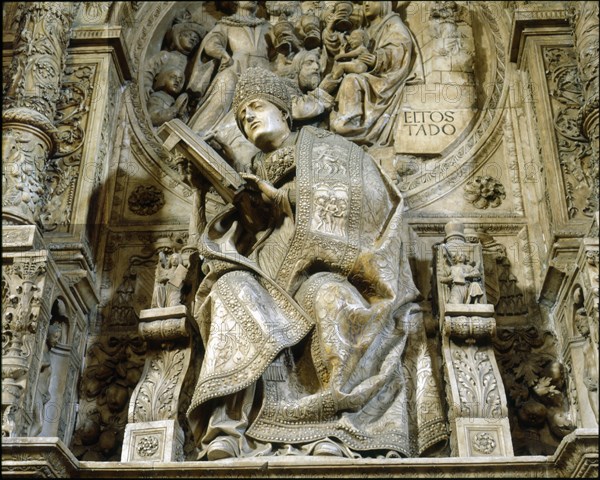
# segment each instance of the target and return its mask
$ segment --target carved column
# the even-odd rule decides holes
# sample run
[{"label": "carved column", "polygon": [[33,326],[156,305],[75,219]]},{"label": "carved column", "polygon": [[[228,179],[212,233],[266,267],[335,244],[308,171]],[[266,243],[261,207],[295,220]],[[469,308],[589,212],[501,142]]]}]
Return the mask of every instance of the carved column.
[{"label": "carved column", "polygon": [[58,273],[50,258],[47,250],[40,249],[41,239],[35,226],[5,226],[3,233],[2,302],[2,437],[27,436],[33,423],[35,395],[40,367],[42,346],[44,344],[50,315],[50,303]]},{"label": "carved column", "polygon": [[184,434],[178,421],[179,398],[184,379],[190,362],[191,352],[190,336],[186,326],[188,314],[186,305],[148,309],[140,312],[139,333],[146,340],[148,347],[145,365],[141,378],[131,397],[127,424],[123,444],[121,461],[183,461],[183,450]]},{"label": "carved column", "polygon": [[[19,24],[14,44],[12,63],[3,97],[2,136],[3,192],[2,222],[26,225],[7,227],[8,232],[3,232],[3,297],[9,301],[2,306],[3,337],[2,360],[2,435],[7,437],[27,435],[28,426],[32,423],[33,393],[36,387],[36,374],[39,364],[32,353],[41,350],[36,347],[44,343],[44,335],[37,335],[47,325],[40,310],[41,296],[47,284],[48,253],[38,232],[33,225],[39,220],[44,200],[43,175],[47,161],[54,148],[53,136],[55,129],[53,122],[60,88],[60,80],[71,26],[77,4],[37,3],[21,3],[18,7]],[[26,252],[13,255],[8,254],[12,249]]]},{"label": "carved column", "polygon": [[20,6],[20,22],[14,44],[13,59],[3,100],[2,157],[4,171],[3,180],[3,222],[33,224],[39,220],[40,210],[44,202],[44,188],[43,175],[46,163],[55,146],[53,137],[55,130],[53,123],[60,94],[61,74],[65,63],[66,49],[69,40],[71,25],[80,4],[67,2],[23,2]]},{"label": "carved column", "polygon": [[574,8],[575,14],[572,22],[577,53],[577,61],[582,88],[584,103],[580,110],[580,119],[582,132],[590,142],[592,150],[591,163],[591,178],[595,179],[588,200],[588,204],[585,213],[591,216],[598,208],[598,197],[599,193],[598,182],[599,168],[598,163],[600,134],[599,101],[599,57],[598,59],[600,29],[599,24],[599,7],[597,2],[586,1],[580,3]]},{"label": "carved column", "polygon": [[597,213],[590,233],[584,238],[577,256],[576,266],[573,270],[573,277],[565,280],[564,284],[568,285],[573,284],[571,296],[567,296],[560,304],[565,311],[571,311],[571,316],[566,316],[572,325],[566,325],[562,328],[567,331],[569,339],[567,352],[570,357],[570,362],[572,373],[572,385],[576,391],[577,417],[577,426],[585,428],[598,428],[599,420],[599,399],[598,395],[599,371],[599,313],[598,309],[599,289],[599,258],[598,217]]},{"label": "carved column", "polygon": [[447,396],[452,433],[451,444],[453,455],[464,457],[469,456],[513,456],[513,449],[511,439],[506,397],[491,342],[496,330],[493,305],[487,302],[483,272],[483,256],[480,244],[470,244],[465,241],[463,224],[450,222],[446,227],[446,236],[443,244],[438,246],[435,261],[436,290],[437,304],[443,337],[442,347],[447,388]]}]

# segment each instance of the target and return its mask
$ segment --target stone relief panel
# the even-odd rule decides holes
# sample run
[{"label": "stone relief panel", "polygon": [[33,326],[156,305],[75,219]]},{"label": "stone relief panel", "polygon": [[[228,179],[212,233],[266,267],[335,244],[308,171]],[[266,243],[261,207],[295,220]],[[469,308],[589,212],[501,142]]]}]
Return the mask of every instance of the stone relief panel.
[{"label": "stone relief panel", "polygon": [[[377,75],[396,96],[392,98],[377,97],[370,109],[368,124],[349,129],[348,119],[352,117],[350,92],[357,90],[351,84],[361,73],[332,74],[336,55],[350,51],[350,33],[355,30],[363,36],[363,47],[373,52],[384,38],[368,38],[369,24],[361,5],[355,2],[346,31],[333,25],[345,15],[331,10],[333,4],[314,2],[291,2],[286,7],[273,5],[244,13],[244,19],[251,27],[234,26],[243,16],[207,1],[202,6],[181,2],[174,10],[158,4],[140,10],[142,25],[133,44],[132,55],[140,60],[134,83],[128,93],[129,113],[133,119],[131,136],[139,139],[138,161],[161,179],[160,184],[169,183],[167,177],[177,179],[175,162],[160,149],[154,129],[159,125],[151,119],[155,107],[169,117],[183,119],[232,163],[244,169],[256,150],[240,133],[231,114],[225,115],[236,84],[229,79],[246,65],[248,49],[255,49],[252,62],[263,64],[289,80],[295,108],[293,114],[295,122],[318,124],[361,143],[356,128],[373,137],[364,147],[376,153],[386,171],[400,184],[408,205],[417,206],[424,202],[427,188],[427,202],[431,201],[433,191],[445,192],[464,184],[490,152],[480,151],[474,158],[471,153],[479,140],[489,134],[498,120],[505,77],[503,42],[506,32],[503,16],[487,5],[480,4],[468,6],[459,2],[445,2],[440,8],[417,2],[397,6],[401,21],[396,34],[411,55],[404,74],[393,78],[382,63]],[[252,28],[261,31],[256,45],[236,46],[241,38],[235,29]],[[386,147],[385,135],[391,138],[403,137],[394,148]],[[420,153],[403,149],[409,137]],[[174,82],[169,95],[161,85]],[[418,107],[412,106],[410,98],[417,98]],[[425,153],[433,144],[438,152]],[[448,88],[458,89],[450,99]],[[417,130],[428,131],[427,136],[417,135]],[[413,130],[412,135],[403,135],[407,127]],[[460,150],[453,148],[465,139]],[[158,76],[161,87],[153,86]],[[385,120],[387,133],[380,125]],[[482,42],[473,42],[475,34]],[[163,98],[152,102],[151,96]],[[476,67],[488,63],[489,68]]]},{"label": "stone relief panel", "polygon": [[548,87],[552,101],[552,110],[554,118],[554,126],[561,170],[565,187],[565,197],[569,219],[574,218],[583,214],[590,215],[594,212],[594,205],[590,203],[590,191],[596,179],[593,173],[593,163],[591,146],[587,138],[583,135],[579,122],[579,112],[584,100],[581,83],[577,67],[576,52],[571,48],[547,48],[542,51],[548,80]]},{"label": "stone relief panel", "polygon": [[493,342],[508,397],[511,420],[511,429],[516,455],[545,455],[555,451],[561,439],[574,430],[575,426],[568,394],[569,387],[566,366],[559,361],[555,336],[551,332],[532,325],[499,328],[497,337]]},{"label": "stone relief panel", "polygon": [[53,231],[60,227],[64,228],[71,224],[77,185],[77,180],[82,177],[81,160],[83,143],[86,139],[84,134],[88,129],[89,110],[92,103],[92,93],[95,80],[97,65],[70,64],[66,67],[63,77],[59,101],[57,103],[57,133],[56,137],[59,141],[54,154],[48,161],[45,167],[45,194],[48,198],[40,215],[46,231]]},{"label": "stone relief panel", "polygon": [[[423,219],[446,215],[434,213],[441,203],[460,199],[457,209],[477,219],[472,240],[482,242],[485,277],[484,289],[498,316],[523,322],[533,297],[533,271],[539,264],[519,261],[535,256],[521,224],[485,224],[486,216],[518,217],[524,215],[511,119],[500,114],[505,98],[504,47],[507,29],[505,18],[484,4],[468,5],[462,2],[440,2],[434,6],[419,2],[399,6],[404,45],[415,48],[403,77],[396,85],[401,95],[373,107],[379,118],[367,126],[352,120],[353,112],[337,107],[334,99],[352,93],[353,80],[364,73],[379,39],[358,3],[338,2],[339,9],[322,2],[268,2],[253,12],[182,2],[174,7],[157,3],[141,7],[132,2],[126,21],[142,26],[127,32],[137,75],[125,95],[125,105],[113,130],[118,101],[112,103],[103,120],[98,161],[92,174],[95,187],[99,191],[115,131],[117,167],[111,173],[115,191],[106,256],[103,267],[101,307],[84,377],[85,390],[74,442],[77,457],[86,460],[118,460],[128,401],[138,380],[147,350],[136,334],[141,308],[168,307],[167,281],[157,286],[155,247],[160,238],[159,232],[125,232],[138,222],[185,223],[194,192],[181,182],[176,163],[162,148],[155,131],[165,122],[177,118],[195,127],[231,163],[243,171],[254,151],[241,135],[235,121],[224,112],[221,118],[211,119],[203,114],[216,111],[210,101],[230,102],[243,48],[235,52],[236,27],[264,29],[265,53],[257,56],[290,83],[294,122],[323,126],[353,140],[353,128],[365,128],[363,148],[372,153],[406,196],[409,209],[424,208]],[[90,88],[95,72],[84,65],[69,66],[56,117],[65,121],[58,154],[50,160],[46,178],[54,196],[42,214],[48,231],[66,226],[74,203],[75,177],[81,173],[81,144],[86,127]],[[537,405],[520,413],[517,400],[509,395],[521,454],[527,451],[527,438],[537,438],[536,451],[551,451],[572,426],[565,415],[564,384],[547,359],[534,367],[539,375],[532,384],[510,366],[500,365],[513,376],[514,391],[525,385],[529,397],[546,408],[544,422],[527,417],[543,416]],[[564,137],[564,171],[575,179],[585,177],[587,161],[570,126],[572,119],[569,100],[554,98],[554,106],[570,111],[557,116],[556,135]],[[349,215],[330,216],[325,209],[313,216],[313,229],[334,236],[346,236]],[[91,1],[79,12],[76,22],[98,25],[111,20],[113,6]],[[482,455],[494,454],[498,439],[485,431],[473,435],[472,448]],[[143,437],[137,453],[140,458],[154,458],[158,447],[154,435]],[[485,368],[485,358],[457,357],[462,373]],[[348,193],[334,187],[324,200],[331,209],[348,202]],[[429,292],[428,275],[419,269],[424,256],[411,258],[421,292]],[[441,238],[437,224],[417,225],[418,249],[423,249],[423,234]],[[569,81],[558,68],[551,80],[558,85],[555,95],[569,94]],[[209,217],[221,206],[220,198],[211,190]],[[573,217],[586,208],[578,194],[573,196]],[[196,459],[191,438],[186,430],[186,459]],[[183,386],[183,395],[191,397],[192,382]],[[171,240],[185,245],[186,232]],[[242,153],[239,157],[227,149],[229,143]],[[571,162],[577,157],[583,166],[578,171]],[[170,257],[159,267],[170,270]],[[500,176],[489,166],[502,165]]]}]

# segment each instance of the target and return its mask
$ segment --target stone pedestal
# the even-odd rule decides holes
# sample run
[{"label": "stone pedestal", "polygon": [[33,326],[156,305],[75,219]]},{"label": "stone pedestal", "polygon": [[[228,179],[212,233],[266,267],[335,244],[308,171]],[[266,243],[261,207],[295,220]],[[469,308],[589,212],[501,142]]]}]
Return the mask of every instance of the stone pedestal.
[{"label": "stone pedestal", "polygon": [[140,311],[139,333],[148,345],[146,360],[142,375],[131,397],[128,418],[129,423],[126,427],[121,460],[125,462],[135,461],[154,462],[183,461],[183,447],[184,435],[178,420],[180,392],[190,363],[191,354],[190,337],[187,328],[188,312],[184,304],[172,307],[154,308]]},{"label": "stone pedestal", "polygon": [[450,406],[449,417],[452,432],[451,447],[453,455],[462,457],[497,456],[505,457],[514,455],[511,439],[506,396],[491,341],[496,332],[493,305],[487,303],[483,273],[483,257],[480,244],[466,243],[462,224],[449,223],[446,227],[446,242],[438,247],[435,266],[437,304],[442,332],[442,350],[447,387],[447,400]]},{"label": "stone pedestal", "polygon": [[122,454],[122,462],[160,462],[183,461],[182,455],[184,438],[183,432],[176,420],[159,420],[159,421],[131,423],[126,426]]}]

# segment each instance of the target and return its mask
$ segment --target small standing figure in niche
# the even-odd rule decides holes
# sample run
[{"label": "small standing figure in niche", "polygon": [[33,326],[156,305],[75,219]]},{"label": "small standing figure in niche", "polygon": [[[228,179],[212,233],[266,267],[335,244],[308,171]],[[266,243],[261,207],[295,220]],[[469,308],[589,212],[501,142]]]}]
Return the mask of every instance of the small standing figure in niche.
[{"label": "small standing figure in niche", "polygon": [[574,321],[576,328],[579,333],[585,340],[583,348],[584,359],[583,380],[588,392],[588,396],[592,410],[597,422],[598,420],[598,339],[592,338],[592,333],[590,327],[590,319],[584,306],[576,309]]},{"label": "small standing figure in niche", "polygon": [[182,290],[187,274],[188,269],[183,265],[181,253],[173,253],[169,256],[163,251],[159,251],[159,262],[157,266],[154,291],[151,306],[154,308],[159,308],[176,306],[182,304]]},{"label": "small standing figure in niche", "polygon": [[473,265],[469,265],[470,269],[467,273],[467,277],[470,281],[468,293],[468,304],[479,304],[483,302],[484,291],[481,284],[481,274],[480,270],[477,265],[471,264]]},{"label": "small standing figure in niche", "polygon": [[188,93],[181,93],[185,79],[184,71],[178,63],[168,63],[163,66],[154,79],[153,91],[150,95],[148,102],[148,109],[153,125],[158,126],[174,118],[180,118],[185,122],[188,118],[187,108],[188,100]]},{"label": "small standing figure in niche", "polygon": [[42,357],[37,389],[37,394],[34,407],[34,412],[35,424],[29,436],[38,436],[42,431],[44,425],[45,409],[50,399],[50,383],[52,375],[52,368],[50,354],[51,350],[57,346],[61,339],[62,335],[62,327],[61,323],[56,322],[49,324],[47,336]]},{"label": "small standing figure in niche", "polygon": [[361,55],[370,53],[368,47],[369,42],[366,31],[362,29],[355,29],[348,35],[346,48],[350,50],[337,54],[334,58],[335,62],[332,68],[331,75],[334,80],[340,79],[344,74],[351,73],[361,74],[367,71],[369,67],[365,62],[360,59]]},{"label": "small standing figure in niche", "polygon": [[481,281],[481,274],[479,270],[475,265],[469,264],[466,255],[460,251],[451,255],[451,264],[448,274],[440,278],[440,281],[450,285],[450,290],[447,302],[449,304],[468,304],[481,303],[484,293],[480,283]]}]

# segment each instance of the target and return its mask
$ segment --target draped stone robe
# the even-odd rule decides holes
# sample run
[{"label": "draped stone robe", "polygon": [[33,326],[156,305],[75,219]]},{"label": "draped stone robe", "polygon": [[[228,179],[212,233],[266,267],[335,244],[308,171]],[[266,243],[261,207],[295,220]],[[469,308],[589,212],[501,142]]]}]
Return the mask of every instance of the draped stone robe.
[{"label": "draped stone robe", "polygon": [[211,260],[211,269],[198,290],[196,316],[206,352],[188,415],[197,439],[206,434],[210,406],[217,400],[249,387],[260,380],[262,388],[257,411],[250,420],[245,435],[257,441],[278,444],[304,444],[329,437],[337,439],[354,451],[383,450],[414,457],[447,436],[420,312],[414,302],[417,296],[400,233],[402,209],[400,194],[370,157],[359,147],[337,135],[311,127],[303,127],[295,143],[265,158],[258,169],[295,201],[295,218],[284,216],[271,223],[267,233],[242,255],[231,247],[243,237],[232,234],[237,224],[225,223],[234,211],[227,211],[213,220],[202,240],[204,257]]}]

